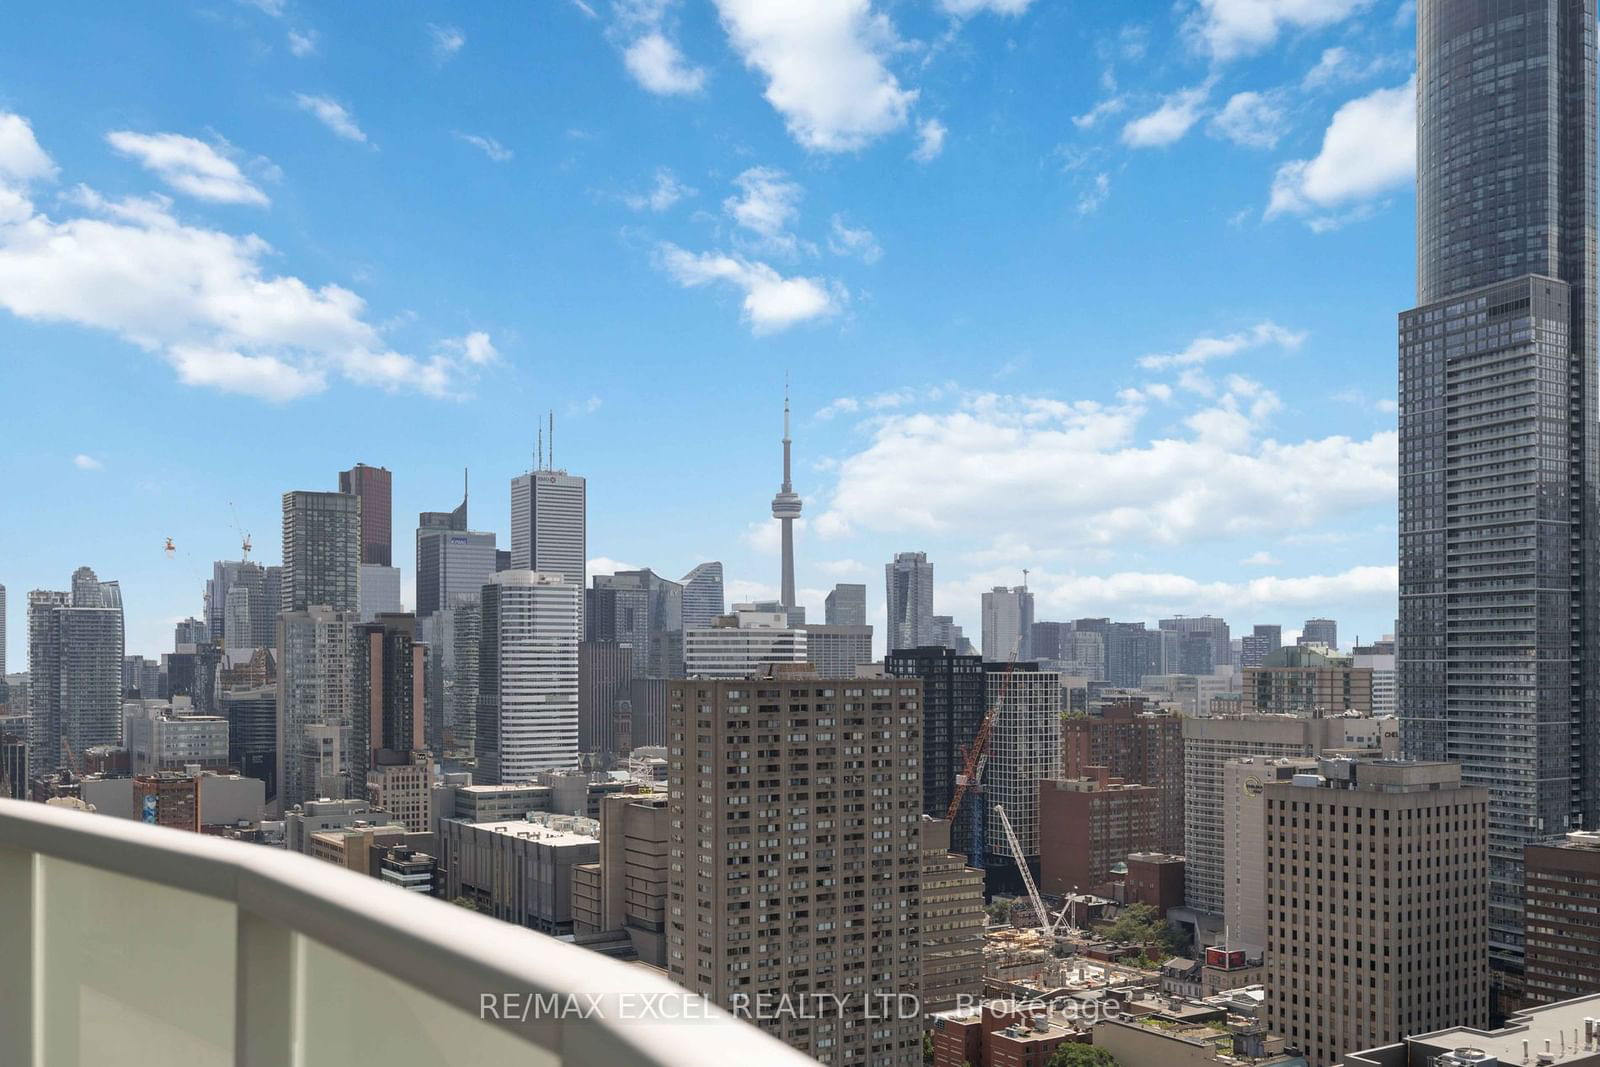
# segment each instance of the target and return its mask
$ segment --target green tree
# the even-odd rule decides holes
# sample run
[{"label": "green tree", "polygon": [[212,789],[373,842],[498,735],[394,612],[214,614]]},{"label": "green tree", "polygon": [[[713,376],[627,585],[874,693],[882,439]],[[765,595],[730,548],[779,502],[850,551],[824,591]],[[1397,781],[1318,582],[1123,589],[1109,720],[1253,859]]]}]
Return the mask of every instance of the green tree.
[{"label": "green tree", "polygon": [[455,905],[461,907],[467,910],[476,912],[478,909],[477,903],[473,900],[464,896],[458,896],[449,901]]},{"label": "green tree", "polygon": [[1163,952],[1169,955],[1179,954],[1187,948],[1187,937],[1169,926],[1149,904],[1135,903],[1123,907],[1114,920],[1101,928],[1101,933],[1110,940],[1129,943],[1154,943],[1160,945]]},{"label": "green tree", "polygon": [[1076,1042],[1067,1042],[1057,1046],[1045,1067],[1118,1067],[1117,1061],[1104,1049],[1088,1044]]},{"label": "green tree", "polygon": [[934,1063],[934,1047],[931,1031],[924,1031],[922,1037],[922,1043],[923,1063],[929,1067]]}]

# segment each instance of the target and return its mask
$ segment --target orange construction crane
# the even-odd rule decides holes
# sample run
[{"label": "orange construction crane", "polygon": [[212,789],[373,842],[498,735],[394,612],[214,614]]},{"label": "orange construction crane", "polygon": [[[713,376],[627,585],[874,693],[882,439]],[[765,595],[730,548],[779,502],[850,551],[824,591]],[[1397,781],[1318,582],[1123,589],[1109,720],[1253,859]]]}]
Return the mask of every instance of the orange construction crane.
[{"label": "orange construction crane", "polygon": [[1007,666],[1001,677],[995,697],[987,709],[976,736],[970,745],[964,747],[964,761],[962,771],[956,777],[956,788],[945,819],[953,823],[969,789],[981,789],[981,779],[983,768],[986,762],[988,742],[1000,707],[1003,702],[1017,664],[1021,641],[1019,637],[1011,652]]},{"label": "orange construction crane", "polygon": [[82,776],[82,766],[68,739],[63,735],[60,740],[62,755],[70,771],[76,776]]}]

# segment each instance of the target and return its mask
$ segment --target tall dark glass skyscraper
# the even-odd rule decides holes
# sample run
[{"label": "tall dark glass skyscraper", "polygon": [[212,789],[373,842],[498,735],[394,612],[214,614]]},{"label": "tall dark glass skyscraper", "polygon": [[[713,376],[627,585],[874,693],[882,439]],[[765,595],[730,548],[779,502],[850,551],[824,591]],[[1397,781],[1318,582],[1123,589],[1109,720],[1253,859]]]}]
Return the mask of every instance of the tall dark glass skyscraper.
[{"label": "tall dark glass skyscraper", "polygon": [[1418,6],[1418,307],[1399,315],[1400,444],[1398,698],[1406,750],[1414,758],[1460,761],[1464,782],[1490,789],[1490,955],[1497,967],[1520,969],[1522,953],[1522,850],[1525,843],[1596,823],[1596,573],[1595,164],[1595,0],[1421,0]]}]

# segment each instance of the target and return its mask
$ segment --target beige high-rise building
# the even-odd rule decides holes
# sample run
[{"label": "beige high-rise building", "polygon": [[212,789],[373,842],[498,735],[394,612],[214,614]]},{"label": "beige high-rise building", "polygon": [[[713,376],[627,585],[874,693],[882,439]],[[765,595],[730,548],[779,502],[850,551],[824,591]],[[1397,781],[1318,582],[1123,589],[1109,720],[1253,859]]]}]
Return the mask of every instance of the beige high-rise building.
[{"label": "beige high-rise building", "polygon": [[1304,1052],[1312,1067],[1327,1067],[1346,1054],[1450,1027],[1482,1027],[1488,1023],[1487,788],[1462,785],[1457,764],[1337,758],[1319,760],[1319,771],[1264,785],[1267,929],[1266,1003],[1268,1028]]},{"label": "beige high-rise building", "polygon": [[1226,948],[1244,950],[1251,959],[1266,949],[1265,867],[1265,785],[1291,779],[1298,772],[1317,772],[1317,757],[1270,758],[1266,757],[1246,757],[1226,762],[1223,769],[1222,813],[1223,829],[1224,914],[1226,921]]},{"label": "beige high-rise building", "polygon": [[1329,749],[1377,749],[1380,742],[1380,728],[1372,718],[1336,716],[1241,715],[1183,719],[1184,754],[1186,906],[1207,915],[1221,916],[1224,909],[1223,768],[1229,760],[1249,756],[1282,757],[1316,756]]},{"label": "beige high-rise building", "polygon": [[775,666],[750,679],[674,681],[670,686],[667,718],[671,839],[668,870],[667,967],[672,980],[755,1022],[793,1047],[827,1064],[914,1067],[920,1063],[921,1013],[896,1011],[896,994],[920,995],[922,956],[921,883],[921,684],[907,679],[848,681],[822,679],[803,666]]},{"label": "beige high-rise building", "polygon": [[968,866],[965,856],[950,851],[951,826],[946,820],[922,816],[922,1011],[927,1014],[955,1009],[962,994],[978,997],[983,993],[984,872]]},{"label": "beige high-rise building", "polygon": [[670,826],[667,793],[607,795],[600,800],[600,859],[574,869],[574,932],[579,935],[620,932],[626,935],[639,959],[657,967],[665,967],[665,917]]}]

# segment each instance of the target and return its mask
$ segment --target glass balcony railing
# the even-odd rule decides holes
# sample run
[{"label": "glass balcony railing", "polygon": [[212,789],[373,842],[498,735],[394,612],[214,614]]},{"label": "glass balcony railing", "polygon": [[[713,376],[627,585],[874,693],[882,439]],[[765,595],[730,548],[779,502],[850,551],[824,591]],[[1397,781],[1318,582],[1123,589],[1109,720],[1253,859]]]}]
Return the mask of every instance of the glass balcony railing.
[{"label": "glass balcony railing", "polygon": [[0,1061],[34,1067],[214,1067],[318,1067],[322,1065],[608,1065],[690,1067],[713,1064],[801,1067],[815,1062],[651,972],[295,854],[41,804],[0,800]]}]

